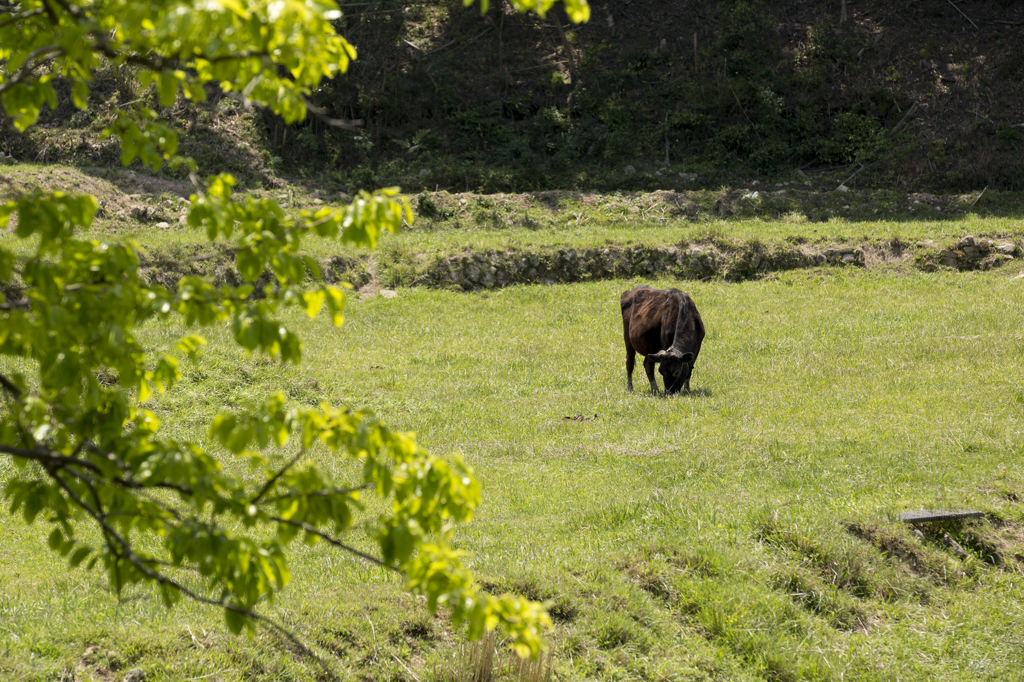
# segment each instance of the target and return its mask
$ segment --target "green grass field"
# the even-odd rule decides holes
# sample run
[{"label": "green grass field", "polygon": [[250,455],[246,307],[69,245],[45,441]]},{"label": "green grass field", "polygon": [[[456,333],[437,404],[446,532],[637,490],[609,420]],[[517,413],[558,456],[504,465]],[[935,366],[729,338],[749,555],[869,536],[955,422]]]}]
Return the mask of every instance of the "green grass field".
[{"label": "green grass field", "polygon": [[[520,287],[474,294],[403,288],[396,299],[350,300],[343,328],[297,316],[291,321],[304,341],[304,364],[284,367],[233,349],[222,330],[209,329],[203,364],[185,366],[186,381],[151,403],[170,433],[206,441],[204,426],[217,410],[243,407],[278,389],[294,401],[369,406],[396,428],[416,431],[420,442],[437,454],[463,454],[484,486],[484,505],[456,539],[487,586],[552,601],[554,679],[637,680],[1006,680],[1024,670],[1024,504],[1024,374],[1024,281],[1007,268],[981,273],[823,269],[787,273],[744,283],[657,281],[692,293],[709,330],[688,396],[665,398],[626,392],[618,295],[640,281]],[[147,670],[147,680],[293,680],[318,678],[322,671],[268,631],[252,639],[228,636],[216,611],[188,603],[166,612],[155,595],[141,589],[115,597],[98,574],[67,569],[46,547],[47,524],[0,516],[0,678],[20,680],[119,680],[130,667]],[[357,679],[472,680],[466,647],[444,617],[433,618],[389,576],[320,544],[298,551],[288,594],[265,610],[316,648],[337,673]],[[925,509],[982,509],[986,520],[938,528],[918,537],[895,519],[898,512]],[[148,342],[158,346],[183,330],[170,326],[147,328]],[[498,678],[517,679],[500,656],[494,670]],[[637,387],[647,384],[638,365]]]}]

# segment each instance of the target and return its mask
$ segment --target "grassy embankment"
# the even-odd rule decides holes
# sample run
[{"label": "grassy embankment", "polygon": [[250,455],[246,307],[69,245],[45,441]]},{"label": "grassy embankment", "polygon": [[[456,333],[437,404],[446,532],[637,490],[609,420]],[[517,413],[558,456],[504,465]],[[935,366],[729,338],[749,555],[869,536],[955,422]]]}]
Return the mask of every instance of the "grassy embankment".
[{"label": "grassy embankment", "polygon": [[[1024,253],[1024,193],[991,191],[962,195],[925,195],[891,191],[835,192],[833,185],[807,181],[743,188],[673,192],[596,194],[572,192],[546,192],[518,195],[423,193],[408,197],[417,214],[416,222],[398,235],[387,235],[376,252],[342,248],[335,243],[311,237],[303,245],[330,279],[390,287],[424,282],[452,286],[442,275],[446,263],[474,254],[483,258],[534,256],[549,264],[567,250],[608,249],[618,254],[655,251],[698,244],[721,251],[718,261],[699,276],[757,277],[784,266],[785,256],[807,251],[820,253],[834,246],[863,247],[870,265],[907,260],[927,269],[942,261],[941,250],[954,249],[964,235],[1016,242],[1018,258]],[[0,198],[35,187],[94,194],[102,205],[89,239],[136,239],[141,244],[145,267],[167,284],[186,274],[210,275],[217,279],[232,277],[233,256],[227,244],[210,245],[202,232],[182,224],[188,196],[196,190],[187,182],[104,168],[80,169],[26,164],[5,168],[0,176]],[[309,184],[248,191],[254,198],[272,197],[288,210],[347,205],[350,197],[328,184]],[[552,272],[541,266],[538,276],[513,275],[512,282],[568,281],[609,276],[609,269],[585,272]],[[665,273],[664,263],[642,270],[643,257],[632,259],[632,267],[611,269],[613,275]],[[758,267],[736,266],[736,255],[743,251],[769,254]],[[990,260],[962,259],[959,268],[990,267]],[[10,248],[25,249],[10,238],[0,237]]]},{"label": "grassy embankment", "polygon": [[[242,408],[278,390],[294,401],[369,406],[398,428],[415,430],[424,446],[444,455],[463,453],[484,485],[484,505],[456,542],[472,555],[474,570],[492,587],[552,600],[555,675],[562,679],[682,680],[1011,679],[1024,665],[1021,569],[1024,563],[1024,474],[1020,464],[1024,449],[1024,312],[1018,268],[964,273],[893,268],[824,268],[777,274],[744,283],[655,281],[691,292],[710,332],[693,380],[694,394],[667,399],[626,393],[617,295],[640,280],[518,287],[473,294],[412,288],[391,299],[351,300],[342,329],[298,316],[290,320],[305,341],[304,365],[284,367],[233,349],[222,329],[210,329],[203,363],[184,366],[186,378],[174,391],[150,401],[169,434],[206,441],[204,426],[217,410]],[[315,678],[318,668],[267,632],[252,640],[227,636],[216,611],[186,603],[167,613],[150,591],[132,590],[117,599],[96,574],[66,568],[46,547],[47,526],[0,516],[0,677],[14,679],[119,680],[128,668],[143,667],[151,679],[287,680]],[[443,616],[433,620],[392,578],[319,544],[297,550],[290,591],[266,611],[313,645],[337,671],[366,679],[470,679],[460,641]],[[720,223],[719,229],[807,236],[887,235],[893,224],[790,223]],[[972,508],[989,512],[985,521],[945,527],[919,538],[894,519],[899,512],[924,508]],[[963,221],[898,224],[913,237],[959,236]],[[184,330],[169,324],[146,328],[146,342],[161,346]],[[975,233],[1008,233],[1020,228],[972,219]],[[402,236],[410,245],[446,234],[440,231]],[[138,229],[143,239],[168,240],[170,232]],[[480,237],[514,240],[515,233],[479,230]],[[680,240],[677,229],[663,227],[667,243]],[[239,462],[225,462],[242,476],[252,475]],[[449,229],[452,246],[465,234]]]}]

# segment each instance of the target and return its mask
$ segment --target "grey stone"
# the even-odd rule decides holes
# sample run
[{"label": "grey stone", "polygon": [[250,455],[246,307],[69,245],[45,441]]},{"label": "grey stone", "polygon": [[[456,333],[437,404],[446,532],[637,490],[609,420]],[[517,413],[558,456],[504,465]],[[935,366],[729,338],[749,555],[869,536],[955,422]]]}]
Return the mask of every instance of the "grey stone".
[{"label": "grey stone", "polygon": [[159,222],[154,225],[158,228],[164,229],[168,229],[170,227],[169,223],[165,222]]},{"label": "grey stone", "polygon": [[999,253],[1005,254],[1012,255],[1016,253],[1017,248],[1015,244],[1008,242],[998,244],[995,248]]},{"label": "grey stone", "polygon": [[378,294],[383,298],[392,299],[397,297],[397,292],[393,290],[381,289]]},{"label": "grey stone", "polygon": [[979,257],[980,251],[978,247],[972,245],[970,246],[963,246],[962,250],[965,256],[970,259],[975,259]]},{"label": "grey stone", "polygon": [[976,518],[982,518],[985,516],[984,512],[973,510],[944,510],[938,511],[930,510],[899,513],[898,517],[901,521],[912,524],[939,522]]},{"label": "grey stone", "polygon": [[145,671],[139,668],[130,669],[125,675],[122,682],[146,682],[147,678]]},{"label": "grey stone", "polygon": [[971,247],[975,246],[975,240],[973,236],[964,236],[958,243],[958,247],[962,248]]},{"label": "grey stone", "polygon": [[955,252],[948,249],[945,249],[939,253],[939,257],[943,265],[950,267],[955,267],[957,264],[957,257]]},{"label": "grey stone", "polygon": [[623,168],[623,172],[627,175],[632,175],[636,173],[636,168],[632,165],[628,165]]}]

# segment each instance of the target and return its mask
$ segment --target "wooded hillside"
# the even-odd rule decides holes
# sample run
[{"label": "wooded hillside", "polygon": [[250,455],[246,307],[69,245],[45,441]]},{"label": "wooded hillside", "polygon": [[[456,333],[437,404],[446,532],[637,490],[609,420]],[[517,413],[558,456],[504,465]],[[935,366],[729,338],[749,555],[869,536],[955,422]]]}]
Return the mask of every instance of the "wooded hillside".
[{"label": "wooded hillside", "polygon": [[[362,123],[358,129],[331,127],[316,117],[290,127],[268,115],[248,115],[223,101],[219,111],[192,112],[183,101],[172,113],[194,133],[182,146],[213,170],[329,176],[359,186],[399,184],[406,190],[521,191],[544,189],[690,189],[848,166],[855,186],[943,192],[1022,189],[1024,170],[1024,5],[1006,0],[924,0],[902,3],[850,0],[842,22],[842,2],[729,0],[625,0],[594,5],[589,24],[573,26],[558,7],[545,18],[515,14],[505,0],[493,3],[486,16],[456,0],[343,2],[344,16],[335,26],[361,50],[348,75],[323,86],[313,100],[332,118]],[[93,138],[106,122],[109,108],[143,97],[128,72],[111,73],[104,100],[82,113],[63,103],[45,127],[23,137],[5,124],[0,132],[0,148],[20,160],[69,160],[90,165],[115,160],[116,147]]]}]

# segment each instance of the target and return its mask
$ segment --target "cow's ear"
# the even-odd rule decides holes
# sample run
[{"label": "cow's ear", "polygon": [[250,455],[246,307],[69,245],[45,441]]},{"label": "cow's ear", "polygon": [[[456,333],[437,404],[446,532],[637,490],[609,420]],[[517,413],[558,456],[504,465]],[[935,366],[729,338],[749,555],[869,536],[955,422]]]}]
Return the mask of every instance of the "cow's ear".
[{"label": "cow's ear", "polygon": [[648,357],[657,363],[664,361],[668,355],[667,351],[663,350],[649,356]]},{"label": "cow's ear", "polygon": [[687,352],[682,355],[680,359],[683,362],[690,364],[692,364],[694,357],[693,353]]}]

